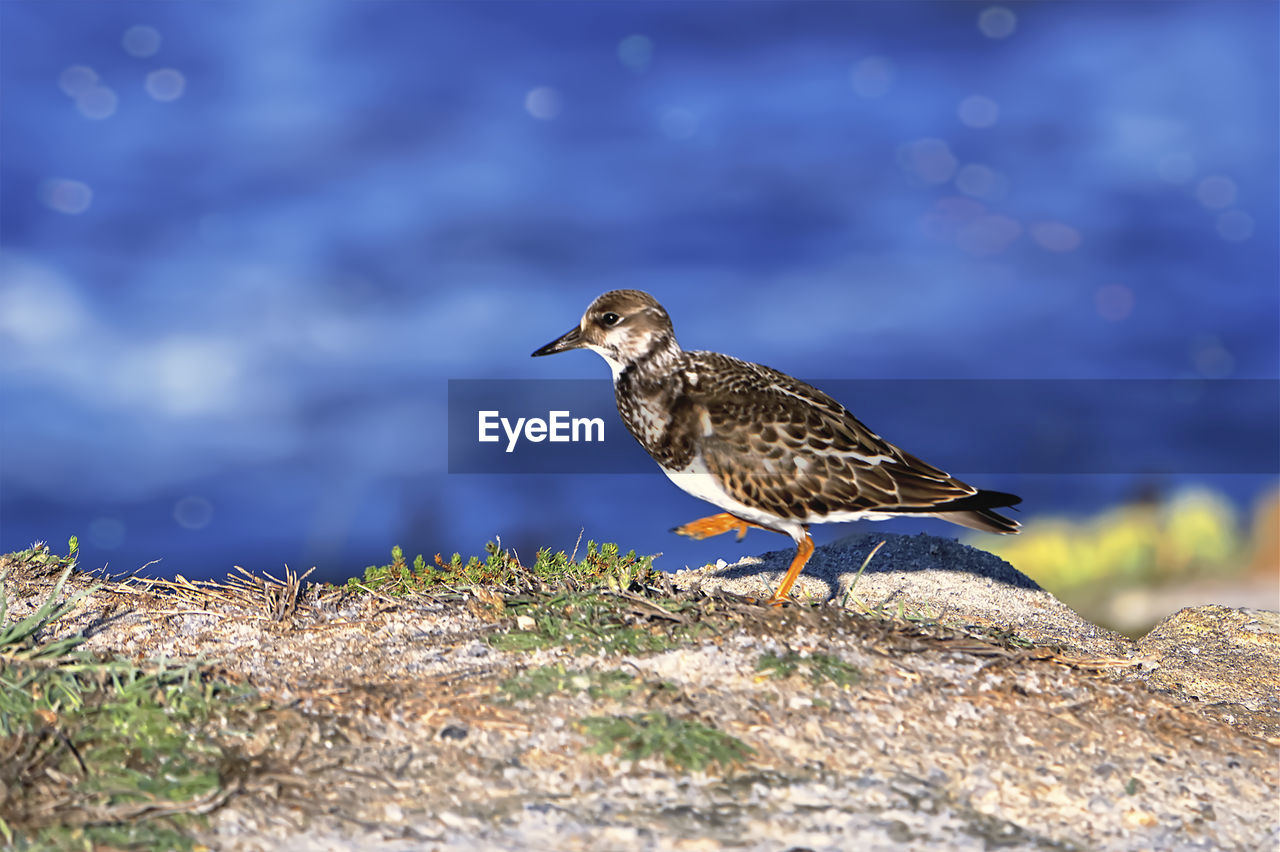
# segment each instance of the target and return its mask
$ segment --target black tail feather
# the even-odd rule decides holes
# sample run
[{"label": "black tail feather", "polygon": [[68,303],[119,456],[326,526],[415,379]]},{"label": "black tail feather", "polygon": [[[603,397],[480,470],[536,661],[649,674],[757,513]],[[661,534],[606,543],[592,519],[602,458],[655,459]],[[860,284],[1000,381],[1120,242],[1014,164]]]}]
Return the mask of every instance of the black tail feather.
[{"label": "black tail feather", "polygon": [[934,516],[962,526],[981,531],[1002,534],[1016,534],[1020,528],[1019,523],[991,509],[1016,506],[1022,499],[1014,494],[994,491],[979,491],[972,495],[927,507],[915,507],[896,510],[896,513],[915,513]]}]

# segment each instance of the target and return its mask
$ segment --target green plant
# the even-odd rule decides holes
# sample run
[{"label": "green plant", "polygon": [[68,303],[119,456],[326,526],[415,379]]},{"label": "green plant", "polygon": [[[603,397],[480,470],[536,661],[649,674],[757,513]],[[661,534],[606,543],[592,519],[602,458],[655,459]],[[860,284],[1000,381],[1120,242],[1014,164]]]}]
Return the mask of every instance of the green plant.
[{"label": "green plant", "polygon": [[578,724],[584,733],[596,741],[590,750],[598,754],[618,752],[623,759],[633,761],[655,756],[662,758],[667,764],[679,770],[701,771],[713,765],[725,768],[743,762],[755,753],[753,749],[735,737],[698,722],[678,719],[661,712],[649,712],[641,714],[622,716],[595,716],[582,719]]},{"label": "green plant", "polygon": [[350,579],[347,587],[354,589],[366,587],[385,594],[399,595],[412,592],[474,586],[504,586],[521,588],[565,583],[599,586],[621,591],[648,583],[653,579],[652,556],[638,557],[634,550],[622,554],[617,544],[589,542],[581,559],[575,559],[577,550],[570,554],[545,548],[538,550],[531,566],[523,565],[516,555],[502,547],[500,542],[492,541],[485,544],[485,557],[472,556],[466,560],[457,552],[448,561],[437,553],[432,566],[419,554],[411,567],[406,563],[402,548],[393,546],[391,563],[366,567],[362,580]]},{"label": "green plant", "polygon": [[73,564],[68,564],[59,577],[50,593],[36,610],[20,621],[7,622],[8,604],[5,589],[8,577],[7,569],[0,576],[0,653],[11,659],[21,658],[31,660],[62,657],[79,645],[84,640],[78,634],[52,642],[37,642],[37,637],[42,631],[74,609],[78,602],[90,593],[92,589],[82,590],[66,600],[59,602],[62,590],[74,569]]},{"label": "green plant", "polygon": [[219,771],[226,758],[210,733],[248,691],[208,679],[193,665],[137,665],[125,659],[98,659],[80,649],[80,634],[50,641],[42,635],[93,589],[59,600],[74,566],[77,541],[72,540],[68,558],[53,557],[43,548],[16,555],[28,564],[63,568],[41,605],[23,620],[8,621],[7,571],[0,581],[0,663],[0,791],[0,837],[20,848],[184,848],[190,845],[186,830],[195,818],[230,795]]},{"label": "green plant", "polygon": [[693,609],[692,604],[666,599],[643,599],[638,602],[632,597],[608,592],[564,592],[555,594],[536,594],[506,598],[506,609],[516,616],[517,629],[489,637],[490,644],[502,650],[521,651],[553,647],[564,647],[577,652],[635,654],[662,651],[705,633],[708,628],[703,623],[685,621],[680,614],[681,609]]},{"label": "green plant", "polygon": [[503,682],[500,686],[501,691],[513,699],[527,699],[556,694],[585,692],[594,699],[622,700],[641,690],[656,688],[675,688],[665,683],[648,683],[632,672],[616,669],[600,672],[566,668],[563,663],[529,669]]},{"label": "green plant", "polygon": [[857,683],[861,678],[862,674],[860,669],[832,655],[820,653],[803,655],[791,650],[780,656],[774,653],[768,653],[761,656],[757,663],[756,669],[763,674],[778,678],[786,678],[796,674],[803,669],[811,683],[818,685],[824,682],[829,682],[842,687]]}]

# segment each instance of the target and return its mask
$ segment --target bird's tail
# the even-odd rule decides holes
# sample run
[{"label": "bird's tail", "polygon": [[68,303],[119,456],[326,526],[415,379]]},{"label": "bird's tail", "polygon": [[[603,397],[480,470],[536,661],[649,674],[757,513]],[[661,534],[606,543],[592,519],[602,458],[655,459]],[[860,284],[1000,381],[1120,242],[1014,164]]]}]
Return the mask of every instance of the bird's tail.
[{"label": "bird's tail", "polygon": [[931,515],[956,524],[980,531],[1001,534],[1017,534],[1020,529],[1020,523],[991,509],[1012,506],[1020,502],[1022,498],[1003,492],[981,490],[972,495],[934,507]]},{"label": "bird's tail", "polygon": [[1020,530],[1020,523],[988,509],[970,511],[933,513],[933,516],[972,529],[980,531],[1001,534],[1017,534]]}]

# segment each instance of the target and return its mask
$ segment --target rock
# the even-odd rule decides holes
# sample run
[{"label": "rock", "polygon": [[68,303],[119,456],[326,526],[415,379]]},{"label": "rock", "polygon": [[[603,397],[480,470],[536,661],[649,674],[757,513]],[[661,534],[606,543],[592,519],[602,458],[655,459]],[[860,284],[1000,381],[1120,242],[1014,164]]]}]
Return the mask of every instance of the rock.
[{"label": "rock", "polygon": [[1134,654],[1149,664],[1143,678],[1150,687],[1205,705],[1226,716],[1236,716],[1259,735],[1276,738],[1280,733],[1280,612],[1212,605],[1183,609],[1164,619],[1136,644]]},{"label": "rock", "polygon": [[[894,613],[900,606],[905,613],[948,623],[959,623],[1012,632],[1035,644],[1056,645],[1076,653],[1099,655],[1128,654],[1132,643],[1125,637],[1088,622],[1020,571],[992,554],[961,543],[924,534],[859,533],[818,548],[792,590],[798,600],[842,601],[848,593],[849,604]],[[704,592],[719,588],[742,595],[770,595],[786,570],[795,551],[787,550],[745,557],[728,566],[681,572],[673,579],[677,586],[688,588],[699,582]],[[858,569],[878,543],[885,542],[858,578]]]},{"label": "rock", "polygon": [[[46,641],[86,631],[85,651],[192,662],[217,660],[208,675],[253,684],[260,693],[229,732],[253,772],[196,839],[222,850],[335,849],[375,852],[606,848],[639,852],[732,848],[755,852],[789,849],[1044,849],[1173,850],[1277,848],[1279,614],[1208,606],[1176,613],[1138,643],[1091,625],[998,558],[945,539],[880,534],[855,536],[820,549],[798,588],[822,604],[773,608],[726,596],[603,593],[597,604],[621,607],[627,618],[592,623],[589,606],[571,610],[549,593],[532,618],[483,619],[457,598],[408,595],[397,599],[310,587],[288,624],[266,617],[260,596],[160,583],[103,583],[46,632]],[[601,631],[641,628],[660,642],[652,648],[614,656],[560,642],[511,647],[490,640],[552,615]],[[792,556],[783,551],[673,576],[673,584],[767,595]],[[9,620],[31,613],[48,596],[54,579],[36,565],[7,556]],[[730,764],[683,770],[663,761],[673,748],[724,751],[725,738],[742,744]],[[632,719],[613,743],[586,720]],[[856,583],[847,610],[839,606],[872,546],[886,541]],[[625,748],[665,741],[658,753],[627,756]],[[865,616],[868,609],[894,616],[900,608],[915,621]],[[80,576],[67,589],[93,585]]]},{"label": "rock", "polygon": [[[960,543],[923,534],[858,533],[817,549],[794,587],[793,596],[799,600],[848,601],[847,605],[890,614],[898,612],[955,626],[980,627],[1011,634],[1035,644],[1053,646],[1073,655],[1102,658],[1098,661],[1192,705],[1196,710],[1265,738],[1280,737],[1280,615],[1274,611],[1210,606],[1184,609],[1163,620],[1139,642],[1090,623],[1008,563],[987,552]],[[767,597],[784,574],[795,551],[788,549],[677,573],[674,585]],[[879,542],[884,542],[859,577],[858,570]]]}]

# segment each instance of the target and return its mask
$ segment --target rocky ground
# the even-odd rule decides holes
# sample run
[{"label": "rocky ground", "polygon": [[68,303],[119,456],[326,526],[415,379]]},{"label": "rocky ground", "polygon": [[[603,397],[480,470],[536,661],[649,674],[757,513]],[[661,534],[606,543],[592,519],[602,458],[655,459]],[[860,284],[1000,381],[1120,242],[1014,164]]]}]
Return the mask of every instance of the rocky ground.
[{"label": "rocky ground", "polygon": [[[489,590],[400,597],[319,587],[246,583],[237,593],[183,584],[107,583],[50,628],[51,638],[83,630],[95,653],[198,661],[224,678],[253,686],[261,697],[250,722],[226,734],[242,767],[199,839],[217,849],[653,850],[1042,849],[1274,849],[1279,846],[1280,614],[1215,607],[1178,612],[1137,643],[1085,622],[1013,568],[980,551],[930,536],[856,536],[819,550],[795,591],[799,602],[775,609],[752,601],[775,583],[790,554],[778,553],[674,576],[671,583],[627,591],[565,590],[538,595]],[[9,564],[10,620],[29,614],[48,593],[54,578],[30,565]],[[885,543],[853,582],[873,545]]]}]

